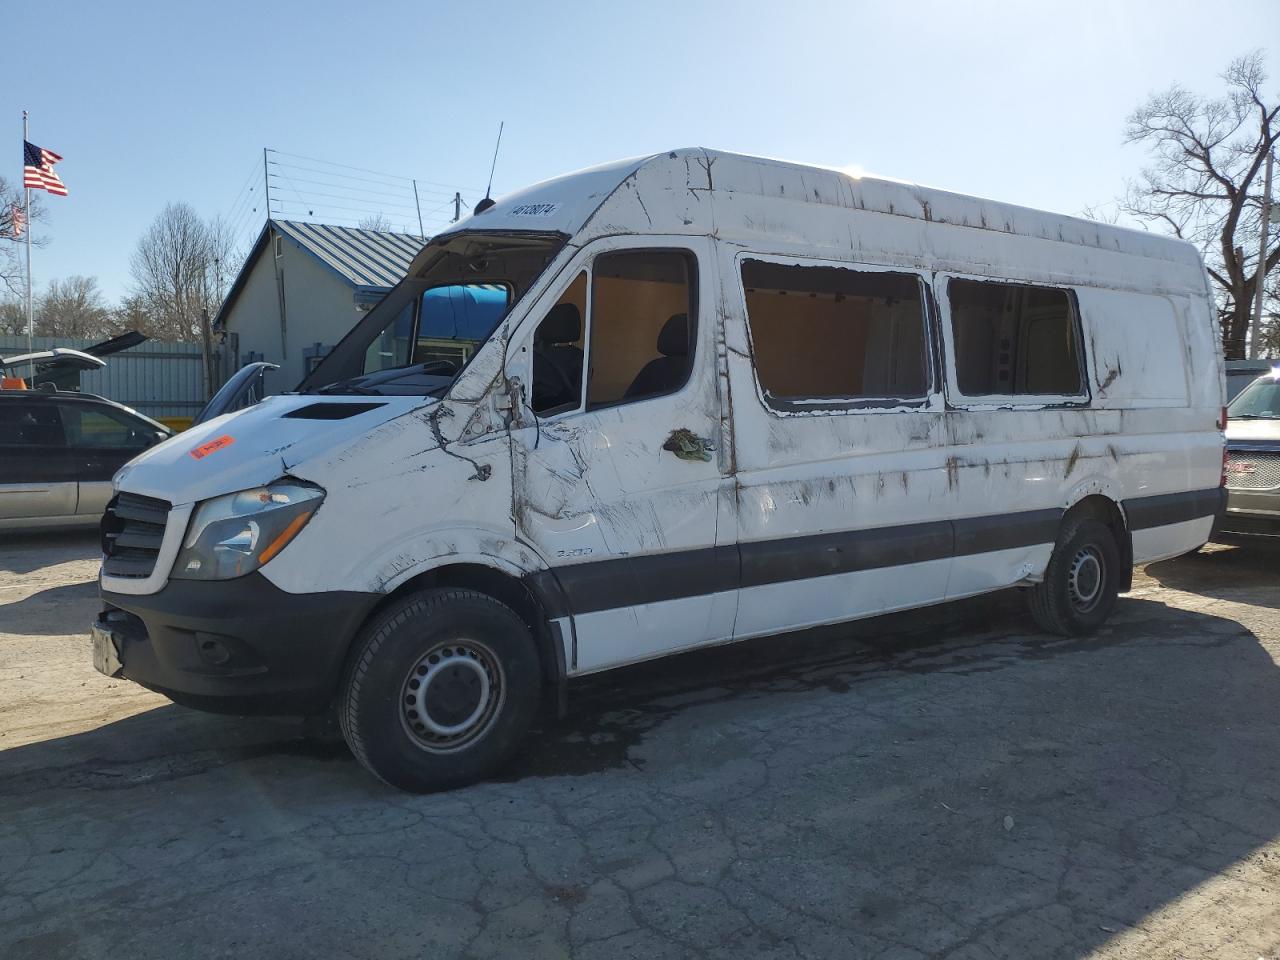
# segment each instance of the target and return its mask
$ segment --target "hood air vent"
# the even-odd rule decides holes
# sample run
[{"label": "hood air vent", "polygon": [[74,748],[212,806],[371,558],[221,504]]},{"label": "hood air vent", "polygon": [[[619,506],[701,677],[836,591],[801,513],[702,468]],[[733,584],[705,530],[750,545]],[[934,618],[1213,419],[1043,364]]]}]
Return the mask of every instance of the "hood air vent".
[{"label": "hood air vent", "polygon": [[352,417],[386,405],[377,402],[340,403],[328,402],[317,402],[291,411],[283,415],[283,418],[318,420],[340,420]]}]

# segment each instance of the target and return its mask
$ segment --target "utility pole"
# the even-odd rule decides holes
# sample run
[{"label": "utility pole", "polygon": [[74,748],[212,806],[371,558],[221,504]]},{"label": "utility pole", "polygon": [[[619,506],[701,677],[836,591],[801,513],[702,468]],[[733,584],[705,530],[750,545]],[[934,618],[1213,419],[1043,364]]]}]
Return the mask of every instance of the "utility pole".
[{"label": "utility pole", "polygon": [[415,207],[417,211],[417,215],[420,231],[419,236],[425,236],[425,230],[424,232],[416,179],[412,180],[415,202]]},{"label": "utility pole", "polygon": [[214,388],[214,376],[212,367],[213,357],[212,334],[208,308],[202,306],[201,313],[202,356],[204,371],[204,393],[206,401],[211,398]]},{"label": "utility pole", "polygon": [[1258,359],[1261,334],[1261,320],[1266,274],[1266,266],[1271,200],[1274,150],[1269,148],[1266,160],[1261,217],[1258,266],[1255,272],[1255,300],[1251,325],[1249,355],[1249,359]]},{"label": "utility pole", "polygon": [[452,222],[456,222],[460,219],[461,207],[461,199],[460,192],[455,192],[454,204],[455,210],[453,220]]}]

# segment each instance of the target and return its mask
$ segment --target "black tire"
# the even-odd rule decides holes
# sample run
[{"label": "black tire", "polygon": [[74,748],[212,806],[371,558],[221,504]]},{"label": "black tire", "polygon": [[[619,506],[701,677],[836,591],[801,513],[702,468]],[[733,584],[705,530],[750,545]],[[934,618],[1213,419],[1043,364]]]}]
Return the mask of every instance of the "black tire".
[{"label": "black tire", "polygon": [[1037,625],[1047,632],[1070,636],[1091,635],[1107,619],[1117,599],[1120,580],[1120,553],[1111,529],[1096,518],[1083,517],[1068,520],[1061,529],[1043,581],[1030,590],[1030,608]]},{"label": "black tire", "polygon": [[443,587],[412,594],[390,606],[367,625],[355,644],[342,689],[338,715],[343,735],[358,762],[388,784],[411,792],[424,792],[468,784],[492,774],[512,756],[536,716],[541,688],[539,662],[529,627],[508,607],[483,593]]}]

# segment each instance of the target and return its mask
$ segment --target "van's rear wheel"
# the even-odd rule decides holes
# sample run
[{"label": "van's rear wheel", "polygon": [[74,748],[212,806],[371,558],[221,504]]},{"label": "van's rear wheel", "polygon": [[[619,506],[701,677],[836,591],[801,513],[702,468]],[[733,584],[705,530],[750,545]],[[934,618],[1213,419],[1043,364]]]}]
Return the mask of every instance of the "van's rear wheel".
[{"label": "van's rear wheel", "polygon": [[1120,576],[1120,553],[1113,534],[1107,525],[1096,519],[1085,517],[1068,521],[1061,530],[1043,580],[1030,590],[1030,608],[1037,625],[1045,631],[1065,635],[1084,635],[1094,632],[1108,617],[1118,596]]},{"label": "van's rear wheel", "polygon": [[405,597],[372,622],[361,636],[346,676],[339,716],[344,737],[359,762],[390,785],[418,792],[466,784],[493,773],[512,755],[535,716],[540,692],[539,664],[530,631],[514,611],[487,595],[463,589],[431,589]]}]

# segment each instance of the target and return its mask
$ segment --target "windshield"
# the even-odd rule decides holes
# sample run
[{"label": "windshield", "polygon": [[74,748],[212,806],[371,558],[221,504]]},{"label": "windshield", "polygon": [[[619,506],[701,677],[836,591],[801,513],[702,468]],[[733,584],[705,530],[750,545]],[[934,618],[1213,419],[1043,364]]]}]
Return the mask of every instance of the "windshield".
[{"label": "windshield", "polygon": [[1274,372],[1254,382],[1243,390],[1231,403],[1228,408],[1228,419],[1280,419],[1280,373]]},{"label": "windshield", "polygon": [[298,387],[303,392],[390,395],[420,395],[443,394],[514,306],[565,244],[562,235],[485,233],[456,236],[427,246],[416,262],[420,266],[370,311]]}]

